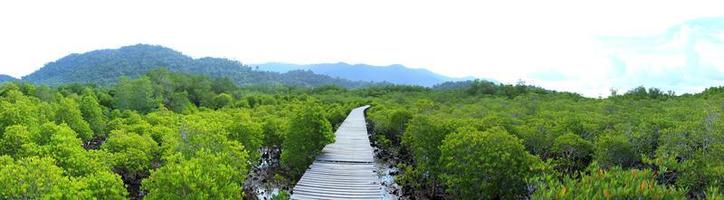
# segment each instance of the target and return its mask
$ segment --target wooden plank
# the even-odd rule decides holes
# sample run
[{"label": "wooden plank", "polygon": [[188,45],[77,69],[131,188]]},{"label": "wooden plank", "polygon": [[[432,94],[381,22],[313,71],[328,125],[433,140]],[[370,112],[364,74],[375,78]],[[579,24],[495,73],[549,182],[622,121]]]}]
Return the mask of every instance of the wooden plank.
[{"label": "wooden plank", "polygon": [[364,112],[369,106],[364,106],[352,110],[345,120],[340,126],[335,133],[335,142],[324,147],[321,154],[316,159],[292,190],[291,199],[382,199],[382,188],[373,163],[374,159],[373,149],[370,144],[367,134],[366,124]]}]

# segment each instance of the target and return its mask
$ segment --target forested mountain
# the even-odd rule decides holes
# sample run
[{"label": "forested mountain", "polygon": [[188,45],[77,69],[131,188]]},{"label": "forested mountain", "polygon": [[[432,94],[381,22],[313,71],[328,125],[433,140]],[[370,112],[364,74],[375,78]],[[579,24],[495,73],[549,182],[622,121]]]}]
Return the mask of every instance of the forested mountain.
[{"label": "forested mountain", "polygon": [[369,84],[365,82],[357,82],[315,74],[310,71],[291,71],[284,73],[257,71],[237,61],[226,59],[209,57],[194,59],[169,48],[158,46],[139,44],[115,49],[98,50],[80,54],[72,54],[50,63],[32,74],[23,77],[24,80],[34,83],[49,85],[58,85],[66,83],[91,83],[103,85],[117,82],[119,77],[125,76],[130,77],[136,77],[146,73],[153,69],[160,68],[166,68],[174,72],[180,72],[217,77],[228,77],[238,84],[243,85],[260,85],[279,84],[299,86],[314,86],[332,84],[348,87],[356,87]]},{"label": "forested mountain", "polygon": [[17,80],[17,79],[11,76],[0,74],[0,83],[4,82]]},{"label": "forested mountain", "polygon": [[453,78],[434,73],[425,69],[414,69],[401,65],[377,66],[362,64],[356,64],[354,65],[346,63],[341,62],[337,63],[330,63],[302,65],[283,63],[270,63],[255,65],[261,70],[283,73],[294,70],[310,70],[315,73],[356,81],[383,82],[387,82],[395,84],[416,85],[429,87],[441,83],[449,81],[455,81],[468,80],[473,78]]}]

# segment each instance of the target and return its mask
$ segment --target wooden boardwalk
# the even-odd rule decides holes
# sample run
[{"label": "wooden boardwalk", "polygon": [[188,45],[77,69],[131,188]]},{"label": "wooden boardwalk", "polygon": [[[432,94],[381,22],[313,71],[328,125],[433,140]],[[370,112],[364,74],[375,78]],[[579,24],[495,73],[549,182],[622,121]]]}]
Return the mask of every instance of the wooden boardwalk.
[{"label": "wooden boardwalk", "polygon": [[382,199],[382,189],[374,164],[374,160],[373,149],[370,145],[367,133],[364,111],[370,106],[364,106],[352,110],[345,120],[335,133],[336,137],[335,142],[324,147],[322,152],[308,169],[293,189],[291,199]]}]

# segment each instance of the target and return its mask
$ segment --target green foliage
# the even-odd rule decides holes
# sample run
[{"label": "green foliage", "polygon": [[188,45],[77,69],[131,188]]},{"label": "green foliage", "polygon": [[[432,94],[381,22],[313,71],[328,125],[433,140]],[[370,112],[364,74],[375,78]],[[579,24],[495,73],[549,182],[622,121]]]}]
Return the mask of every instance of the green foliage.
[{"label": "green foliage", "polygon": [[[151,176],[143,182],[143,188],[149,191],[147,199],[238,199],[242,197],[241,187],[245,179],[248,170],[249,152],[239,141],[229,138],[231,135],[229,125],[236,119],[223,113],[213,112],[193,114],[182,120],[182,125],[179,132],[169,135],[161,133],[162,147],[170,152],[164,154],[165,165],[152,172]],[[239,131],[238,135],[247,134]],[[153,115],[160,115],[160,112]]]},{"label": "green foliage", "polygon": [[[316,103],[315,97],[303,96],[283,96],[254,92],[254,108],[234,108],[243,88],[236,87],[229,79],[223,79],[218,83],[206,77],[173,73],[163,70],[157,70],[135,79],[124,79],[110,90],[82,84],[67,85],[56,88],[38,87],[28,84],[10,84],[0,86],[0,126],[0,152],[13,162],[36,156],[50,159],[52,166],[60,170],[60,178],[68,182],[68,191],[59,194],[74,194],[76,198],[122,199],[139,197],[143,194],[148,194],[148,198],[171,198],[161,193],[172,193],[183,188],[190,193],[180,195],[190,198],[241,198],[241,189],[249,167],[259,161],[261,147],[285,146],[290,149],[285,161],[313,158],[309,143],[319,149],[334,139],[328,119],[338,121],[345,118],[348,106],[345,99]],[[291,125],[306,133],[297,136],[296,142],[284,142]],[[319,135],[317,144],[310,143],[306,136]],[[306,114],[292,114],[288,110],[306,110]],[[295,144],[304,151],[294,151]],[[140,191],[141,183],[146,191]]]},{"label": "green foliage", "polygon": [[656,150],[656,158],[649,162],[660,167],[662,172],[669,173],[673,173],[677,175],[676,180],[665,179],[668,183],[673,183],[683,188],[688,188],[691,195],[701,199],[705,197],[707,188],[714,187],[719,189],[724,188],[724,169],[724,133],[723,135],[724,120],[716,119],[717,116],[710,115],[705,118],[705,125],[701,128],[697,128],[691,124],[684,124],[677,127],[664,130],[659,140],[660,147]]},{"label": "green foliage", "polygon": [[272,197],[271,200],[288,200],[292,197],[291,196],[287,191],[280,191],[280,192]]},{"label": "green foliage", "polygon": [[[390,117],[390,121],[389,125],[390,133],[403,133],[406,126],[409,121],[413,116],[409,111],[403,110],[398,110],[394,112],[393,112],[391,116]],[[395,138],[400,138],[398,137],[392,137]]]},{"label": "green foliage", "polygon": [[325,117],[320,107],[313,105],[303,105],[294,115],[291,120],[289,126],[288,131],[282,145],[281,164],[290,170],[291,176],[296,178],[301,176],[305,169],[309,166],[325,145],[334,142],[334,135],[330,124]]},{"label": "green foliage", "polygon": [[395,181],[399,184],[405,186],[412,187],[410,188],[418,189],[422,188],[424,184],[428,184],[427,183],[420,180],[421,179],[419,178],[423,176],[423,172],[420,170],[416,170],[413,166],[401,163],[395,167],[399,168],[402,173],[396,177]]},{"label": "green foliage", "polygon": [[526,178],[531,176],[533,167],[539,160],[527,152],[519,139],[511,135],[501,128],[495,127],[483,132],[467,129],[447,135],[440,148],[441,153],[440,160],[442,167],[441,178],[447,187],[448,192],[458,199],[511,199],[524,197],[527,193],[527,185]]},{"label": "green foliage", "polygon": [[142,113],[146,113],[157,107],[157,103],[155,99],[152,98],[153,90],[150,79],[147,77],[140,77],[140,78],[132,80],[125,78],[121,78],[118,84],[115,89],[114,102],[114,107],[119,109],[123,109],[134,110]]},{"label": "green foliage", "polygon": [[55,160],[47,157],[27,157],[19,160],[15,160],[6,156],[0,156],[0,198],[5,199],[111,199],[127,199],[127,193],[119,176],[106,171],[99,171],[83,177],[71,178],[63,176],[64,170],[54,165]]},{"label": "green foliage", "polygon": [[245,97],[245,98],[247,102],[247,105],[252,108],[255,108],[259,103],[259,102],[255,96],[249,96]]},{"label": "green foliage", "polygon": [[[231,109],[220,111],[210,111],[200,112],[190,115],[186,115],[182,121],[180,136],[181,145],[177,148],[186,155],[193,155],[194,152],[204,147],[210,149],[218,149],[219,141],[230,140],[237,142],[243,145],[249,155],[247,158],[249,163],[256,163],[260,155],[257,150],[263,145],[263,132],[261,124],[251,119],[248,113],[242,110]],[[188,143],[190,139],[198,140],[198,144],[192,144]],[[206,134],[206,137],[195,137],[200,134]]]},{"label": "green foliage", "polygon": [[[0,125],[0,130],[3,130],[7,127],[13,125],[23,125],[31,129],[37,127],[42,123],[49,121],[53,118],[48,116],[46,112],[54,110],[45,108],[46,104],[42,104],[37,101],[25,96],[19,91],[15,89],[9,89],[13,86],[18,87],[13,84],[6,84],[2,86],[10,87],[4,90],[0,99]],[[50,116],[54,116],[54,113],[49,113]]]},{"label": "green foliage", "polygon": [[230,127],[229,134],[228,138],[238,141],[243,144],[248,151],[249,155],[249,159],[252,163],[256,163],[260,156],[258,150],[262,147],[263,143],[264,135],[264,131],[262,125],[256,122],[252,121],[251,117],[247,115],[242,114],[238,114],[234,119],[235,123]]},{"label": "green foliage", "polygon": [[135,111],[126,110],[124,111],[115,110],[111,115],[111,119],[107,126],[109,130],[122,130],[139,134],[146,134],[152,129],[152,125],[145,120],[142,115],[141,115]]},{"label": "green foliage", "polygon": [[64,123],[74,130],[83,141],[88,141],[93,137],[93,133],[88,122],[84,121],[82,114],[78,105],[73,99],[67,98],[62,98],[56,108],[56,122],[60,124],[60,123]]},{"label": "green foliage", "polygon": [[381,85],[377,86],[370,86],[358,89],[356,92],[363,96],[376,97],[380,97],[384,95],[393,94],[400,94],[404,93],[406,94],[424,92],[430,91],[430,89],[425,87],[420,86],[406,85]]},{"label": "green foliage", "polygon": [[29,157],[15,161],[7,156],[2,156],[0,159],[0,198],[7,199],[74,199],[75,195],[79,193],[79,189],[75,185],[69,178],[62,176],[64,170],[54,165],[55,161],[50,158]]},{"label": "green foliage", "polygon": [[658,184],[652,171],[647,169],[643,170],[634,169],[630,170],[624,170],[619,167],[614,167],[608,170],[598,169],[595,163],[588,175],[584,176],[579,179],[565,178],[560,182],[556,179],[549,177],[546,183],[540,185],[532,196],[532,199],[685,199],[685,191]]},{"label": "green foliage", "polygon": [[[198,65],[165,65],[187,61],[170,59],[163,62],[119,63],[123,65],[169,66],[169,70],[133,69],[135,79],[125,79],[111,87],[82,84],[72,84],[52,87],[21,83],[0,83],[0,182],[0,199],[42,198],[47,199],[137,199],[145,195],[151,199],[240,199],[247,170],[260,161],[260,152],[273,153],[281,146],[281,168],[273,163],[268,167],[277,170],[275,180],[298,178],[324,146],[334,140],[333,129],[343,121],[351,108],[364,104],[374,105],[368,112],[377,147],[382,147],[382,154],[401,169],[395,181],[417,197],[435,199],[529,198],[534,199],[604,199],[606,190],[613,199],[638,199],[665,198],[721,199],[724,170],[724,94],[718,86],[699,94],[675,96],[657,89],[636,89],[626,94],[597,99],[585,98],[575,94],[550,91],[520,83],[512,85],[475,81],[442,84],[433,88],[387,85],[356,89],[328,86],[310,89],[305,87],[329,83],[323,80],[314,80],[308,72],[292,72],[282,76],[299,78],[281,82],[304,83],[299,88],[272,84],[238,87],[234,83],[257,83],[259,77],[235,76],[217,65],[237,67],[241,64],[212,59],[191,60]],[[218,79],[172,71],[208,72]],[[646,176],[631,176],[634,168]],[[259,73],[270,79],[281,76]],[[47,79],[50,84],[59,80]],[[113,77],[127,72],[114,73]]]},{"label": "green foliage", "polygon": [[233,99],[229,94],[221,93],[213,98],[212,101],[212,107],[217,109],[226,107],[230,105],[233,100]]},{"label": "green foliage", "polygon": [[325,109],[326,113],[325,112],[326,118],[335,129],[340,126],[342,122],[346,119],[349,109],[347,109],[342,106],[336,105],[337,104],[334,105],[329,107]]},{"label": "green foliage", "polygon": [[[659,89],[647,90],[645,98],[633,98],[618,96],[602,99],[590,99],[573,94],[538,90],[534,87],[528,88],[522,84],[507,86],[481,83],[470,90],[470,83],[444,84],[430,92],[392,92],[375,94],[369,119],[374,124],[374,138],[383,149],[390,147],[392,153],[400,152],[392,156],[401,158],[401,173],[396,179],[399,184],[412,189],[428,198],[447,198],[435,190],[443,185],[436,183],[435,178],[447,170],[435,168],[446,163],[425,160],[435,155],[438,137],[448,131],[419,131],[449,123],[452,131],[468,126],[478,130],[486,130],[491,127],[500,126],[510,133],[522,139],[527,151],[549,162],[550,167],[559,171],[553,176],[558,178],[570,176],[578,179],[586,174],[582,170],[596,159],[604,168],[645,168],[655,171],[657,181],[686,191],[688,197],[703,198],[706,189],[720,185],[722,156],[720,149],[723,128],[721,116],[724,97],[715,92],[705,95],[690,95],[676,96],[661,93]],[[415,122],[419,116],[412,117],[404,130],[393,130],[390,126],[391,117],[398,109],[420,114],[430,119],[420,123]],[[402,148],[397,150],[393,143],[395,133],[402,136]],[[484,92],[486,85],[496,89]]]},{"label": "green foliage", "polygon": [[708,199],[715,200],[720,200],[724,199],[724,193],[721,192],[721,187],[708,187],[705,193],[705,197]]},{"label": "green foliage", "polygon": [[492,95],[496,93],[497,85],[491,82],[486,81],[482,80],[474,80],[466,90],[466,92],[473,95],[478,94]]},{"label": "green foliage", "polygon": [[635,153],[633,145],[630,142],[626,136],[613,133],[603,134],[597,141],[596,144],[595,159],[604,167],[608,168],[616,165],[624,167],[629,167],[633,166],[639,162],[640,156]]},{"label": "green foliage", "polygon": [[193,110],[194,106],[191,102],[187,97],[189,96],[187,92],[183,91],[184,92],[176,92],[172,94],[168,97],[168,103],[165,105],[175,112],[178,112],[185,113],[191,110]]},{"label": "green foliage", "polygon": [[211,86],[214,93],[222,93],[226,92],[235,91],[239,89],[237,85],[231,78],[227,77],[220,77],[222,78],[218,78],[213,81]]},{"label": "green foliage", "polygon": [[83,119],[85,119],[94,133],[94,136],[100,136],[105,135],[105,127],[108,120],[107,118],[103,113],[104,109],[98,102],[97,98],[92,93],[88,93],[82,96],[79,104],[79,108],[82,114]]},{"label": "green foliage", "polygon": [[[530,93],[537,93],[542,94],[549,93],[549,91],[533,86],[525,85],[522,81],[515,85],[505,84],[497,84],[484,80],[475,80],[466,82],[468,86],[465,88],[465,92],[470,95],[498,95],[505,96],[509,98],[514,98],[514,97]],[[448,86],[448,88],[453,89],[458,89],[461,87],[452,87]]]},{"label": "green foliage", "polygon": [[232,155],[241,157],[233,157],[229,154],[223,152],[215,153],[206,149],[200,149],[191,159],[178,161],[173,160],[165,166],[155,170],[149,178],[143,181],[143,188],[149,191],[148,195],[144,198],[151,199],[241,199],[244,195],[241,189],[243,183],[247,172],[247,167],[245,164],[239,165],[235,165],[229,162],[229,159],[246,160],[246,153],[242,151]]},{"label": "green foliage", "polygon": [[262,126],[263,130],[264,145],[269,147],[276,146],[281,146],[285,137],[285,133],[287,129],[288,124],[283,119],[275,117],[267,117],[264,121]]},{"label": "green foliage", "polygon": [[376,143],[378,145],[382,148],[388,148],[392,147],[393,143],[392,142],[386,135],[381,134],[377,134],[373,136]]},{"label": "green foliage", "polygon": [[52,123],[47,123],[43,125],[41,135],[41,140],[45,140],[48,142],[41,142],[38,144],[45,144],[41,148],[42,154],[50,156],[55,159],[58,166],[64,169],[67,174],[73,176],[85,176],[100,171],[107,171],[111,169],[106,162],[101,159],[106,157],[102,152],[90,151],[85,150],[82,146],[82,141],[78,139],[75,132],[66,125],[56,125]]},{"label": "green foliage", "polygon": [[32,141],[33,135],[29,132],[25,126],[21,125],[12,125],[14,126],[7,127],[4,132],[0,138],[0,155],[9,155],[16,158],[22,157],[35,154],[34,151],[37,151],[37,145]]},{"label": "green foliage", "polygon": [[401,141],[401,137],[404,132],[406,128],[408,123],[413,116],[409,111],[405,110],[390,110],[389,112],[379,113],[380,114],[375,113],[370,116],[371,120],[375,122],[375,132],[380,142],[387,143],[392,143],[399,144]]},{"label": "green foliage", "polygon": [[629,98],[638,100],[645,99],[664,99],[673,96],[673,92],[671,90],[667,93],[665,93],[659,89],[655,88],[649,88],[648,91],[645,87],[641,86],[636,88],[635,88],[627,92],[622,96],[625,98]]},{"label": "green foliage", "polygon": [[139,135],[134,133],[130,133],[120,130],[115,130],[110,133],[108,138],[101,148],[106,151],[112,153],[113,159],[113,166],[119,171],[123,173],[133,174],[146,171],[151,168],[151,163],[158,151],[158,145],[149,135]]},{"label": "green foliage", "polygon": [[101,171],[82,178],[83,179],[77,179],[85,184],[83,193],[88,193],[89,196],[94,199],[113,199],[115,200],[128,199],[128,192],[124,186],[124,184],[119,175],[111,173],[112,172]]},{"label": "green foliage", "polygon": [[417,168],[426,174],[429,174],[430,178],[434,180],[438,173],[441,165],[437,164],[440,158],[440,151],[439,147],[447,135],[455,131],[457,127],[453,122],[429,116],[420,115],[411,119],[407,126],[406,131],[402,139],[402,144],[409,148],[417,165]]},{"label": "green foliage", "polygon": [[593,152],[593,144],[590,142],[585,140],[576,134],[569,133],[560,136],[555,139],[552,149],[557,158],[557,165],[558,170],[566,174],[574,174],[585,169],[591,161]]}]

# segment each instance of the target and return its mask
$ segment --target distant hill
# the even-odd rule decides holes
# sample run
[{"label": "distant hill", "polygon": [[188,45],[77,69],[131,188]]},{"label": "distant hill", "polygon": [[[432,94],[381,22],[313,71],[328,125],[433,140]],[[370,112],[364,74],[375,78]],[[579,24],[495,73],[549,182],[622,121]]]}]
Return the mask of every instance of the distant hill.
[{"label": "distant hill", "polygon": [[153,69],[164,67],[175,72],[179,72],[203,75],[214,77],[227,77],[242,85],[258,85],[279,84],[301,86],[314,86],[334,84],[346,87],[357,87],[369,84],[369,82],[353,81],[316,74],[310,71],[290,71],[283,73],[260,71],[256,71],[240,62],[227,59],[209,57],[194,59],[169,48],[151,45],[140,44],[113,49],[97,50],[80,54],[72,54],[47,64],[42,68],[31,74],[23,77],[23,80],[38,84],[55,85],[67,83],[93,83],[102,85],[114,83],[122,76],[134,77],[142,75]]},{"label": "distant hill", "polygon": [[278,72],[282,73],[294,70],[310,70],[315,73],[356,81],[379,82],[387,82],[397,84],[416,85],[430,87],[437,84],[450,81],[460,81],[473,79],[472,77],[468,78],[453,78],[434,73],[425,69],[419,69],[409,68],[402,65],[377,66],[362,64],[357,64],[353,65],[341,62],[339,63],[330,63],[318,64],[302,65],[283,63],[270,63],[254,65],[259,67],[259,70]]},{"label": "distant hill", "polygon": [[[474,80],[467,80],[465,81],[451,81],[438,84],[435,85],[431,88],[434,90],[446,90],[465,89],[470,87],[474,84]],[[493,82],[489,81],[487,82],[491,82],[492,83]]]},{"label": "distant hill", "polygon": [[7,75],[0,74],[0,83],[4,82],[13,81],[19,80],[11,76]]}]

